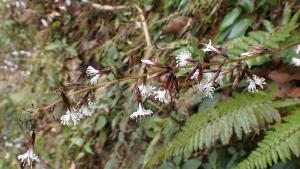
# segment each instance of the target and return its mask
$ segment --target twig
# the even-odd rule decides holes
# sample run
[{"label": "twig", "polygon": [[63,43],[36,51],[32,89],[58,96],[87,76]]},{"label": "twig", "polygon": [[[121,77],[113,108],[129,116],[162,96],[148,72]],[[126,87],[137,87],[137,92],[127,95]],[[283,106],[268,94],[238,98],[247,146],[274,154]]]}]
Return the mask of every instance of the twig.
[{"label": "twig", "polygon": [[130,6],[122,5],[118,6],[104,5],[99,4],[95,3],[91,3],[91,6],[97,9],[104,11],[114,11],[123,10],[127,10],[131,8]]},{"label": "twig", "polygon": [[[146,44],[146,48],[144,54],[144,58],[142,59],[146,59],[146,60],[150,58],[152,54],[153,50],[153,46],[151,40],[150,34],[149,33],[148,28],[145,17],[142,10],[138,5],[134,4],[133,6],[137,9],[139,15],[142,23],[142,28],[144,33]],[[142,64],[139,74],[141,75],[142,74],[144,69],[146,65],[144,64]]]},{"label": "twig", "polygon": [[[93,86],[89,86],[79,90],[75,91],[71,93],[67,94],[67,96],[70,96],[85,92],[90,90],[102,87],[107,87],[114,84],[118,82],[125,81],[127,81],[134,80],[148,75],[151,73],[147,73],[137,76],[127,77],[117,80],[111,81],[107,83],[103,83]],[[61,99],[57,99],[57,100],[44,107],[40,108],[36,110],[34,110],[35,112],[31,114],[31,118],[33,119],[37,118],[40,112],[47,110],[51,108],[57,104],[61,101]]]}]

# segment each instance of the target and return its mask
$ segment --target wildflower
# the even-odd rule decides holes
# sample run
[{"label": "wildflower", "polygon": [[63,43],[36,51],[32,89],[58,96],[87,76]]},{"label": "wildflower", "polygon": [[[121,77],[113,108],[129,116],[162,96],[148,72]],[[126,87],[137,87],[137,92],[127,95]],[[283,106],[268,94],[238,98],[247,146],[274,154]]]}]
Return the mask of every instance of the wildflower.
[{"label": "wildflower", "polygon": [[93,85],[97,84],[98,80],[99,79],[101,74],[100,75],[100,71],[96,69],[91,66],[88,66],[88,67],[86,71],[87,76],[94,76],[90,79],[90,83]]},{"label": "wildflower", "polygon": [[[300,58],[292,58],[292,64],[296,66],[300,66]],[[300,46],[299,44],[298,46]],[[299,50],[300,50],[300,49],[299,48]]]},{"label": "wildflower", "polygon": [[88,102],[85,104],[83,104],[79,110],[79,112],[82,112],[80,113],[86,116],[90,116],[94,113],[96,108],[97,108],[96,104],[89,99],[88,98]]},{"label": "wildflower", "polygon": [[155,89],[155,87],[151,86],[147,86],[143,84],[139,85],[138,87],[142,96],[150,96],[153,92]]},{"label": "wildflower", "polygon": [[202,49],[204,52],[211,52],[222,53],[212,45],[212,41],[210,39],[208,44],[201,43],[206,46],[204,47],[206,48]]},{"label": "wildflower", "polygon": [[214,86],[213,88],[213,83],[211,82],[206,83],[208,82],[203,82],[197,85],[200,93],[203,97],[204,98],[206,97],[213,98],[213,94],[215,90]]},{"label": "wildflower", "polygon": [[156,100],[162,103],[169,103],[170,99],[170,96],[167,90],[159,90],[154,92],[155,94],[155,100]]},{"label": "wildflower", "polygon": [[61,123],[64,125],[69,125],[69,121],[72,120],[75,126],[78,122],[79,122],[82,117],[82,114],[78,113],[77,111],[78,109],[71,106],[71,105],[68,98],[67,97],[64,92],[63,89],[60,89],[59,91],[61,95],[63,101],[67,109],[66,113],[61,118]]},{"label": "wildflower", "polygon": [[75,126],[78,123],[82,117],[82,114],[78,113],[73,107],[72,109],[68,109],[66,112],[66,114],[61,117],[61,123],[64,125],[69,125],[69,121],[72,120]]},{"label": "wildflower", "polygon": [[191,53],[187,50],[183,50],[185,51],[182,51],[177,55],[176,60],[176,66],[179,67],[183,67],[187,65],[188,65],[188,63],[192,60]]},{"label": "wildflower", "polygon": [[33,161],[40,162],[40,161],[37,155],[35,154],[33,149],[35,141],[35,132],[33,131],[31,138],[29,142],[29,148],[27,152],[23,154],[19,155],[18,155],[17,159],[20,160],[23,165],[24,167],[26,163],[30,166],[32,166],[32,163]]},{"label": "wildflower", "polygon": [[191,79],[197,79],[199,75],[199,70],[196,70],[191,77]]},{"label": "wildflower", "polygon": [[[216,77],[215,82],[222,86],[224,84],[223,79],[224,79],[224,75],[220,74],[219,74],[217,78]],[[215,74],[213,73],[204,73],[204,75],[206,78],[208,82],[213,80],[212,77],[213,79]]]},{"label": "wildflower", "polygon": [[252,92],[256,92],[258,91],[256,87],[257,86],[259,86],[262,90],[263,88],[264,83],[265,85],[265,80],[264,78],[260,78],[255,75],[254,74],[252,78],[248,78],[247,82],[249,83],[248,87],[248,91],[254,93]]},{"label": "wildflower", "polygon": [[18,155],[17,159],[21,161],[24,167],[27,162],[28,165],[32,165],[32,163],[33,161],[40,162],[39,158],[38,157],[34,152],[32,148],[29,148],[27,152],[23,154],[19,155]]},{"label": "wildflower", "polygon": [[134,119],[140,117],[150,115],[154,113],[149,109],[147,110],[143,108],[142,103],[138,103],[138,107],[137,111],[132,113],[130,116],[131,119]]},{"label": "wildflower", "polygon": [[48,20],[42,19],[40,20],[42,24],[44,27],[48,27],[49,25],[47,21]]}]

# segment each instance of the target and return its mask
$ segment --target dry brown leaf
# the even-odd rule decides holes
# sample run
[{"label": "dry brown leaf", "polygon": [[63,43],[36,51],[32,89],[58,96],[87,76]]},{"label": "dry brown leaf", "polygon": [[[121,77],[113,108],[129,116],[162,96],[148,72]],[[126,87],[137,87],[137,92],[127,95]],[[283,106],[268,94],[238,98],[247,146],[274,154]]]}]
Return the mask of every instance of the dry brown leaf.
[{"label": "dry brown leaf", "polygon": [[278,69],[276,70],[275,70],[269,73],[269,78],[281,84],[294,80],[300,80],[300,72],[294,73],[292,74],[287,71],[288,70],[282,69]]},{"label": "dry brown leaf", "polygon": [[290,83],[286,83],[282,84],[279,83],[279,89],[276,95],[277,97],[282,98],[286,96],[288,91],[292,89],[293,87]]},{"label": "dry brown leaf", "polygon": [[179,16],[170,20],[168,24],[164,27],[162,32],[161,35],[165,35],[167,34],[174,33],[178,35],[179,35],[185,32],[188,28],[192,26],[194,22],[194,19],[192,17],[184,16]]},{"label": "dry brown leaf", "polygon": [[300,87],[296,87],[294,88],[293,88],[287,91],[287,96],[292,97],[300,97]]}]

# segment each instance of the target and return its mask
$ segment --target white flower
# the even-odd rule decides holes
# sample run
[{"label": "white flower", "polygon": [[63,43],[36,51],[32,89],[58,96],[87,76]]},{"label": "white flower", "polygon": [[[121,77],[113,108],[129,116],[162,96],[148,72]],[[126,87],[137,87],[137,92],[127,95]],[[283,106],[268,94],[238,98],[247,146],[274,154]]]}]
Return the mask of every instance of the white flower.
[{"label": "white flower", "polygon": [[190,59],[191,60],[192,60],[191,53],[187,50],[183,50],[185,51],[182,51],[177,55],[176,60],[176,66],[179,67],[183,67],[187,65],[188,65]]},{"label": "white flower", "polygon": [[100,74],[95,75],[93,78],[90,79],[90,83],[93,85],[97,84],[99,77],[100,79]]},{"label": "white flower", "polygon": [[215,88],[214,88],[212,83],[209,83],[203,82],[199,84],[198,83],[198,87],[200,94],[204,97],[202,98],[210,97],[208,98],[213,98],[213,94],[215,90]]},{"label": "white flower", "polygon": [[191,79],[198,79],[199,74],[199,70],[197,69],[191,77]]},{"label": "white flower", "polygon": [[82,114],[81,114],[77,112],[72,108],[69,110],[67,110],[66,114],[61,117],[61,123],[64,125],[69,125],[69,121],[72,120],[75,126],[78,123],[82,117]]},{"label": "white flower", "polygon": [[212,42],[210,39],[208,44],[201,43],[206,46],[205,47],[204,49],[201,49],[205,52],[217,52],[218,54],[219,50],[215,48],[212,44]]},{"label": "white flower", "polygon": [[[222,86],[224,84],[223,79],[224,79],[224,75],[220,74],[219,74],[215,81],[217,83]],[[208,82],[212,81],[212,77],[213,78],[215,74],[213,73],[204,73],[204,77],[206,77],[207,81]]]},{"label": "white flower", "polygon": [[297,54],[300,53],[300,45],[297,45],[295,51]]},{"label": "white flower", "polygon": [[99,77],[100,79],[100,74],[99,70],[96,69],[91,66],[88,66],[87,70],[86,71],[87,76],[94,76],[90,79],[90,83],[93,85],[97,84]]},{"label": "white flower", "polygon": [[88,103],[83,105],[79,110],[79,112],[82,112],[80,113],[86,116],[91,116],[95,111],[95,110],[97,107],[95,103],[89,100]]},{"label": "white flower", "polygon": [[134,119],[140,117],[150,115],[154,113],[149,109],[148,110],[144,109],[141,103],[138,104],[138,109],[137,111],[132,113],[130,116],[131,119]]},{"label": "white flower", "polygon": [[142,84],[138,86],[139,89],[142,96],[150,96],[156,88],[153,86],[149,86]]},{"label": "white flower", "polygon": [[40,162],[39,158],[38,157],[34,152],[32,148],[28,148],[30,149],[25,153],[20,155],[18,155],[17,159],[21,161],[24,167],[27,162],[27,165],[32,165],[32,163],[33,161]]},{"label": "white flower", "polygon": [[153,61],[149,60],[142,59],[141,61],[142,63],[154,66],[155,64]]},{"label": "white flower", "polygon": [[154,92],[155,94],[155,100],[156,100],[162,103],[169,103],[170,101],[170,96],[167,90],[159,90]]},{"label": "white flower", "polygon": [[264,83],[265,85],[265,80],[264,78],[260,78],[255,75],[253,75],[252,79],[250,78],[248,78],[247,82],[249,83],[248,87],[248,91],[254,93],[252,92],[256,92],[258,91],[256,87],[257,86],[259,86],[262,90],[263,88]]},{"label": "white flower", "polygon": [[[296,66],[300,66],[300,58],[292,58],[292,64]],[[298,44],[298,46],[299,46],[299,45]],[[299,48],[299,50],[300,50],[300,49]]]},{"label": "white flower", "polygon": [[87,76],[94,76],[99,73],[99,71],[91,66],[88,66],[87,70],[86,71]]},{"label": "white flower", "polygon": [[48,27],[49,26],[48,22],[44,19],[42,19],[40,20],[42,24],[44,27]]}]

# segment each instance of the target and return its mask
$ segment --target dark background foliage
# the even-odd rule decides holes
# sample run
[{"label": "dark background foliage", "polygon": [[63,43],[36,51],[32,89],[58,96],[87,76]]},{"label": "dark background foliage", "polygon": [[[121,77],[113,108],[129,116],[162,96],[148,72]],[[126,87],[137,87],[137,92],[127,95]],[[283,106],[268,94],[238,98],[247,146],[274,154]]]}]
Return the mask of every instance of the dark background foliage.
[{"label": "dark background foliage", "polygon": [[[16,156],[25,151],[31,128],[37,131],[35,150],[42,162],[34,166],[38,168],[106,168],[142,168],[164,147],[173,139],[188,118],[194,114],[205,112],[206,108],[214,107],[228,99],[235,91],[247,95],[243,89],[247,83],[241,83],[238,89],[231,89],[229,84],[217,90],[213,99],[206,99],[202,101],[191,87],[184,87],[171,105],[160,104],[150,99],[146,101],[148,107],[154,110],[154,115],[137,122],[128,117],[136,108],[136,101],[132,91],[136,81],[122,81],[106,87],[94,89],[93,99],[100,107],[93,116],[85,119],[79,125],[66,127],[61,125],[60,120],[63,104],[58,103],[53,111],[37,111],[38,108],[46,106],[60,97],[56,90],[65,85],[68,93],[82,88],[82,84],[89,84],[84,71],[89,65],[99,68],[112,67],[116,77],[111,74],[102,77],[100,81],[104,84],[119,78],[135,76],[142,72],[140,61],[144,56],[147,45],[138,12],[134,8],[106,10],[96,8],[93,3],[112,6],[129,6],[136,4],[143,10],[153,46],[152,59],[169,64],[175,64],[174,53],[184,49],[190,50],[196,59],[207,59],[201,48],[210,39],[220,47],[228,50],[230,59],[234,58],[241,53],[250,50],[253,39],[269,48],[280,48],[300,41],[300,36],[295,15],[300,6],[299,1],[264,0],[260,1],[248,0],[173,0],[135,0],[131,1],[119,0],[84,2],[72,0],[69,7],[64,0],[54,1],[41,0],[27,1],[5,1],[0,2],[0,106],[0,145],[0,168],[21,168]],[[216,143],[213,147],[194,151],[187,156],[179,155],[167,160],[162,159],[151,167],[164,169],[173,168],[230,169],[247,157],[264,137],[264,132],[244,135],[241,141],[234,136],[226,146]],[[247,65],[255,72],[267,78],[268,83],[275,83],[279,90],[274,98],[279,99],[286,97],[299,97],[299,68],[291,67],[291,59],[298,56],[293,45],[271,56],[263,56],[247,61]],[[300,169],[299,158],[293,155],[285,163],[280,162],[271,169]],[[193,20],[192,26],[181,35],[182,27],[175,24],[187,23],[190,16]],[[180,71],[176,74],[183,87],[185,71]],[[84,93],[70,97],[73,103],[85,94]],[[279,109],[280,115],[285,117],[288,111]],[[261,131],[269,130],[271,124],[267,124]],[[27,56],[20,51],[31,52]],[[155,80],[156,85],[164,85]],[[33,113],[35,118],[31,119]],[[20,2],[25,2],[25,6]]]}]

